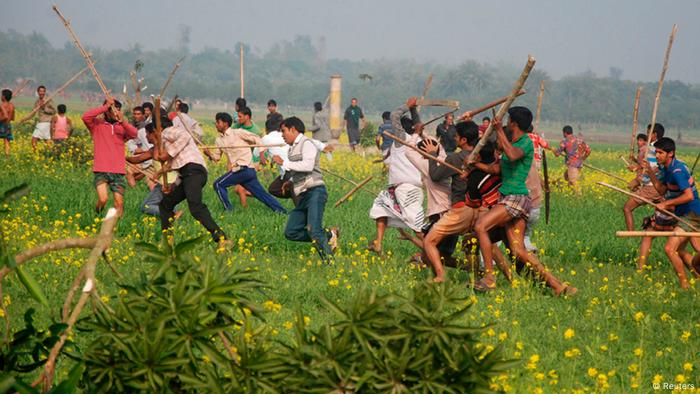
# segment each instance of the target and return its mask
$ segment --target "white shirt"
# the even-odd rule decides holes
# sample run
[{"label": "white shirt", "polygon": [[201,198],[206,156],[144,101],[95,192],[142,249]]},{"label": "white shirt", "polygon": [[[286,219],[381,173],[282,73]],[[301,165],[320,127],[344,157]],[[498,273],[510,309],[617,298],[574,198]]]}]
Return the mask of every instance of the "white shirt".
[{"label": "white shirt", "polygon": [[[298,161],[292,162],[288,160],[283,163],[282,167],[285,171],[308,172],[312,172],[314,168],[316,160],[318,149],[315,143],[310,144],[303,144],[301,148],[302,156],[302,160]],[[297,144],[302,138],[302,134],[299,134],[295,140],[293,145]]]},{"label": "white shirt", "polygon": [[[187,127],[191,132],[197,136],[197,138],[201,140],[203,136],[203,130],[200,124],[186,113],[179,113],[179,115],[174,118],[172,122],[174,126],[182,126],[182,121],[184,121]],[[182,117],[182,120],[179,118]]]},{"label": "white shirt", "polygon": [[420,173],[409,160],[406,155],[407,148],[402,145],[398,146],[392,145],[390,149],[390,154],[385,162],[389,168],[388,183],[391,185],[406,183],[414,185],[418,187],[422,186]]}]

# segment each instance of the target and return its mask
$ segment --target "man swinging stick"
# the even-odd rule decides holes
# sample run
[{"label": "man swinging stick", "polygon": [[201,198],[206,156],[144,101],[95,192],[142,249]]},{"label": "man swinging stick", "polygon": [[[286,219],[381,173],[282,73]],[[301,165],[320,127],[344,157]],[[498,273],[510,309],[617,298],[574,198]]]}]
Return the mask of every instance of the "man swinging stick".
[{"label": "man swinging stick", "polygon": [[531,166],[534,154],[533,144],[526,134],[532,122],[532,112],[524,107],[513,107],[508,110],[509,120],[507,127],[510,138],[506,135],[500,119],[496,118],[492,124],[497,133],[497,139],[503,153],[501,161],[488,167],[488,172],[501,175],[502,183],[499,202],[488,212],[479,218],[475,225],[476,232],[485,266],[485,276],[475,284],[474,289],[482,292],[494,290],[496,286],[493,268],[492,243],[488,233],[490,229],[504,225],[511,250],[515,257],[528,264],[554,291],[556,295],[573,294],[577,291],[575,287],[562,283],[543,266],[537,258],[524,248],[524,234],[531,203],[525,182]]},{"label": "man swinging stick", "polygon": [[[125,147],[126,141],[137,137],[137,129],[128,122],[121,112],[121,103],[110,96],[104,101],[102,106],[85,112],[82,118],[92,137],[94,145],[94,161],[93,165],[94,183],[98,197],[96,205],[96,212],[101,212],[107,204],[109,191],[112,191],[115,207],[120,218],[123,213],[123,197],[126,186]],[[104,119],[97,117],[104,113]]]}]

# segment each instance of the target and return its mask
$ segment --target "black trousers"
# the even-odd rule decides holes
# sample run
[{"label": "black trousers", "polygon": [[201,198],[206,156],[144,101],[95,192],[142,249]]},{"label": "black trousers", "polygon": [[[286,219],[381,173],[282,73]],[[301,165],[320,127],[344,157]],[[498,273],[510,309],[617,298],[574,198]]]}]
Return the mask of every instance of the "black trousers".
[{"label": "black trousers", "polygon": [[212,235],[214,241],[219,241],[220,237],[227,238],[223,231],[213,219],[207,207],[202,200],[203,195],[202,191],[207,181],[207,172],[206,168],[199,164],[189,163],[179,169],[180,178],[180,182],[170,193],[165,195],[159,205],[161,221],[161,228],[165,230],[171,227],[174,214],[174,209],[176,205],[186,199],[191,215],[205,227]]}]

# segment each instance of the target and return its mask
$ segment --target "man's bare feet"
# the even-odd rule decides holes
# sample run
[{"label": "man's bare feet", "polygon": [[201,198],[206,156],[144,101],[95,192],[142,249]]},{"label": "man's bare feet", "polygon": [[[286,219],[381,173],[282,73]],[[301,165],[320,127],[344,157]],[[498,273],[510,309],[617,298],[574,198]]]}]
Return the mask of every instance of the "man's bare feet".
[{"label": "man's bare feet", "polygon": [[558,296],[571,296],[575,295],[578,291],[579,290],[575,287],[571,285],[563,285],[563,287],[556,291],[555,290],[555,295]]},{"label": "man's bare feet", "polygon": [[174,221],[180,218],[182,215],[184,211],[180,210],[181,211],[175,211],[174,215],[173,220]]},{"label": "man's bare feet", "polygon": [[382,254],[382,249],[378,244],[377,240],[371,240],[366,249],[377,254],[381,256]]}]

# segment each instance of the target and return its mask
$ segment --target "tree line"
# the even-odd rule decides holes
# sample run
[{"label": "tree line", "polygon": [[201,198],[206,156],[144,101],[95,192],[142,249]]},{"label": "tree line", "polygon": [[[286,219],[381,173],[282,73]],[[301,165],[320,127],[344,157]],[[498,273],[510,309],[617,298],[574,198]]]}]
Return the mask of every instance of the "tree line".
[{"label": "tree line", "polygon": [[[311,108],[314,101],[324,101],[328,94],[330,74],[343,75],[343,102],[349,102],[350,97],[358,97],[366,112],[379,112],[393,109],[409,96],[420,95],[428,73],[435,75],[428,97],[457,99],[465,110],[507,94],[520,71],[520,65],[493,65],[470,60],[451,66],[406,60],[379,59],[354,61],[341,59],[324,59],[322,49],[308,36],[298,36],[291,40],[278,42],[265,52],[257,51],[244,44],[246,98],[253,103],[263,104],[272,97],[284,105]],[[139,73],[149,87],[147,93],[157,92],[175,63],[182,55],[187,57],[168,91],[191,100],[223,100],[231,103],[240,93],[239,68],[239,51],[206,48],[194,53],[185,47],[146,51],[139,45],[133,45],[127,49],[105,50],[96,46],[89,49],[106,84],[115,92],[121,92],[124,84],[131,88],[129,73],[138,61],[144,63]],[[601,76],[589,71],[554,80],[545,70],[546,64],[537,64],[525,87],[530,92],[517,102],[535,109],[539,82],[545,80],[546,90],[541,119],[548,121],[631,125],[635,90],[639,84],[644,88],[640,105],[640,124],[650,119],[657,82],[640,82],[623,79],[623,69],[611,68],[608,75]],[[50,88],[59,85],[84,66],[84,61],[70,41],[61,48],[55,48],[39,33],[23,34],[10,30],[0,32],[0,84],[13,87],[18,78],[30,77]],[[672,80],[665,82],[657,118],[668,126],[679,129],[700,129],[700,86]],[[99,92],[97,84],[91,78],[85,78],[72,89]]]}]

